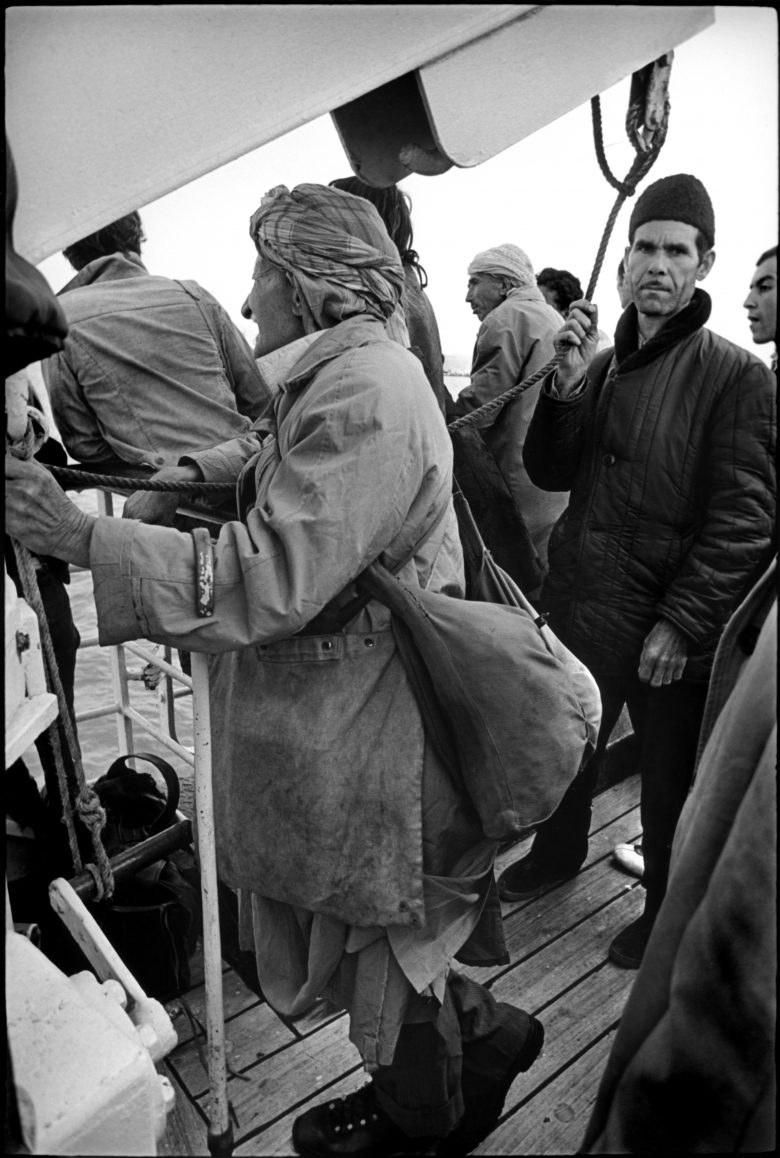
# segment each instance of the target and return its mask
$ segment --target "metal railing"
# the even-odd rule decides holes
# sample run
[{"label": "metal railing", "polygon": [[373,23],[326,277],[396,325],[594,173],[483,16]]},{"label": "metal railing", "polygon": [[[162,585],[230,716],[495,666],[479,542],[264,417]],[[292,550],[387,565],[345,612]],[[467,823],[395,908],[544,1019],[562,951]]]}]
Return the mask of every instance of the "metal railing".
[{"label": "metal railing", "polygon": [[[108,647],[111,699],[95,707],[76,713],[76,726],[88,721],[110,716],[116,719],[118,754],[127,754],[134,751],[134,726],[139,728],[190,765],[194,767],[194,747],[181,742],[177,735],[175,704],[179,698],[193,696],[193,679],[172,663],[172,649],[165,645],[160,656],[154,646],[143,641],[134,641]],[[156,691],[157,721],[145,715],[131,704],[129,686],[134,681],[143,683],[151,691]],[[98,514],[114,515],[113,495],[108,491],[96,490]],[[100,647],[97,635],[81,639],[79,650]],[[144,668],[130,667],[127,654],[144,660]]]}]

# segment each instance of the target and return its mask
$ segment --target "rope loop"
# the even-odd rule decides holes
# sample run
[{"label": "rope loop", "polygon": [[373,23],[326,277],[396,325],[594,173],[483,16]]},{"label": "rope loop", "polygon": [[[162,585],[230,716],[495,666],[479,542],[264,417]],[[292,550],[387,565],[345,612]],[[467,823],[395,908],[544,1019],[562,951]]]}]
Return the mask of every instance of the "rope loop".
[{"label": "rope loop", "polygon": [[77,813],[89,832],[92,842],[97,864],[93,877],[98,873],[100,877],[100,887],[98,899],[110,898],[114,890],[114,878],[110,862],[102,842],[101,834],[106,822],[106,813],[96,792],[90,787],[85,785],[77,797]]},{"label": "rope loop", "polygon": [[86,862],[83,869],[92,876],[95,887],[95,900],[99,902],[111,895],[106,893],[103,878],[97,866],[91,862]]},{"label": "rope loop", "polygon": [[25,433],[19,438],[12,440],[6,436],[6,449],[11,456],[24,461],[30,460],[33,456],[35,448],[35,431],[32,422],[28,421]]}]

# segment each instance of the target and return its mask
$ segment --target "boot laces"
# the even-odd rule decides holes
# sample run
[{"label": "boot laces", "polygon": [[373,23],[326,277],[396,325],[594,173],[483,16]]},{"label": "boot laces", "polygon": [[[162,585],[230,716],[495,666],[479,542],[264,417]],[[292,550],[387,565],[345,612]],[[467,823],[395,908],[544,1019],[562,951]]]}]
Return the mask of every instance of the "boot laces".
[{"label": "boot laces", "polygon": [[350,1133],[356,1129],[367,1128],[379,1120],[379,1108],[376,1101],[373,1087],[370,1083],[344,1098],[339,1098],[328,1103],[329,1125],[333,1134],[340,1137]]}]

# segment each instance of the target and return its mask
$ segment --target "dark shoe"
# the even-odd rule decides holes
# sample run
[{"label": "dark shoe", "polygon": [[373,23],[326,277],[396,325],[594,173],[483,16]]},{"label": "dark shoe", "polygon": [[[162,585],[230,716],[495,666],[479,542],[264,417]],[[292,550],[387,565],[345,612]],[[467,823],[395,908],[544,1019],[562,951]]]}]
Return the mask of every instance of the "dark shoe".
[{"label": "dark shoe", "polygon": [[623,968],[638,969],[641,964],[648,941],[655,921],[643,913],[639,918],[622,930],[613,940],[608,951],[608,959]]},{"label": "dark shoe", "polygon": [[535,860],[532,852],[528,855],[507,868],[498,879],[497,886],[500,899],[507,902],[515,902],[534,898],[555,885],[572,878],[579,872],[580,865],[570,869],[552,869]]},{"label": "dark shoe", "polygon": [[544,1027],[538,1019],[531,1016],[529,1030],[511,1065],[501,1079],[490,1081],[464,1068],[462,1086],[465,1108],[463,1117],[452,1133],[438,1143],[434,1152],[437,1158],[453,1158],[468,1154],[495,1129],[501,1114],[507,1094],[517,1076],[531,1068],[541,1052],[544,1040]]},{"label": "dark shoe", "polygon": [[435,1144],[436,1138],[412,1138],[405,1134],[389,1117],[377,1102],[374,1085],[370,1083],[345,1098],[338,1098],[310,1109],[294,1121],[292,1132],[293,1146],[300,1156],[343,1156],[347,1158],[382,1158],[386,1156],[408,1154],[425,1154]]}]

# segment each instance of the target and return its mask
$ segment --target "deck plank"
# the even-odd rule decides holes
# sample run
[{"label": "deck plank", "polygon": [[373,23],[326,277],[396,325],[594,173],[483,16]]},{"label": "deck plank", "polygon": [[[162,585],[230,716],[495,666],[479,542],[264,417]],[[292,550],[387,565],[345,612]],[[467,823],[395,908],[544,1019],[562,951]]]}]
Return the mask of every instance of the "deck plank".
[{"label": "deck plank", "polygon": [[[576,986],[558,998],[544,1010],[545,1043],[540,1057],[528,1073],[520,1075],[510,1091],[506,1104],[507,1112],[527,1105],[552,1079],[556,1078],[564,1071],[596,1040],[616,1027],[635,976],[635,971],[621,970],[610,964],[605,963]],[[514,995],[509,986],[501,996],[511,1001]]]},{"label": "deck plank", "polygon": [[625,832],[627,821],[623,818],[604,827],[591,838],[588,858],[577,876],[553,888],[535,900],[512,904],[502,903],[505,936],[511,964],[498,967],[467,967],[462,971],[481,984],[491,983],[496,976],[515,967],[518,961],[524,959],[572,926],[584,922],[619,895],[637,886],[638,882],[613,865],[610,854],[619,833]]},{"label": "deck plank", "polygon": [[582,1142],[604,1068],[615,1034],[614,1029],[600,1039],[530,1100],[514,1110],[484,1142],[474,1151],[474,1155],[555,1155],[576,1154]]},{"label": "deck plank", "polygon": [[[591,918],[546,945],[543,950],[518,965],[491,986],[491,993],[499,1000],[510,1000],[540,1017],[546,1007],[578,983],[580,979],[602,966],[606,960],[606,949],[612,937],[641,912],[643,901],[642,889],[633,889],[620,895]],[[508,990],[514,995],[510,998],[505,995]]]},{"label": "deck plank", "polygon": [[229,1097],[237,1116],[236,1138],[237,1142],[312,1097],[320,1101],[333,1082],[361,1066],[360,1057],[348,1037],[348,1023],[346,1014],[342,1014],[337,1020],[311,1035],[295,1042],[245,1072],[248,1082],[229,1080]]},{"label": "deck plank", "polygon": [[[262,1003],[262,999],[252,992],[232,969],[228,969],[222,975],[223,1004],[224,1016],[226,1021],[245,1011]],[[195,1018],[204,1026],[206,1021],[206,1008],[205,985],[202,981],[186,993],[185,1000]],[[167,1004],[173,1012],[180,1046],[194,1038],[190,1022],[179,1001],[175,1000]]]},{"label": "deck plank", "polygon": [[[225,1026],[227,1063],[235,1072],[242,1073],[262,1058],[274,1053],[297,1039],[290,1029],[280,1020],[267,1004],[258,1004],[227,1021]],[[176,1057],[170,1061],[179,1078],[195,1098],[199,1097],[208,1090],[208,1074],[201,1059],[201,1053],[205,1056],[205,1040],[200,1038],[200,1051],[193,1038],[177,1049]]]}]

